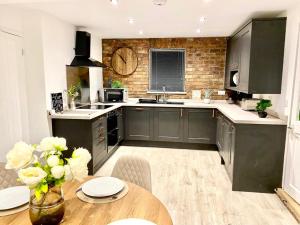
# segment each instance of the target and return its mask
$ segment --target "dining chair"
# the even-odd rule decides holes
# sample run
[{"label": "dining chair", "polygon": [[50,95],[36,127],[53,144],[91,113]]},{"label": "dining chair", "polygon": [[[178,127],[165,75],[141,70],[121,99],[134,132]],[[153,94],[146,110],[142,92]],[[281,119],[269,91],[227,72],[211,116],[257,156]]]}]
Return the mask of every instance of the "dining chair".
[{"label": "dining chair", "polygon": [[117,161],[114,167],[112,172],[112,176],[123,180],[128,181],[144,188],[151,192],[152,191],[151,176],[151,170],[150,165],[148,161],[142,158],[134,156],[121,156]]},{"label": "dining chair", "polygon": [[1,162],[0,163],[0,190],[3,189],[13,186],[21,185],[17,182],[17,173],[13,170],[6,170],[5,167],[5,163]]}]

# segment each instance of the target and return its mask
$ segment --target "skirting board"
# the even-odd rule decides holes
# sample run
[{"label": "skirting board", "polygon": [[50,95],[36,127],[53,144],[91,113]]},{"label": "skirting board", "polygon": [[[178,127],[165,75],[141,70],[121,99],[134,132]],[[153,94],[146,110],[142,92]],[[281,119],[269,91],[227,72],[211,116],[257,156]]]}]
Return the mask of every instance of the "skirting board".
[{"label": "skirting board", "polygon": [[280,199],[292,214],[294,216],[298,223],[300,223],[300,205],[291,197],[282,189],[280,188],[276,189],[275,190],[276,193]]}]

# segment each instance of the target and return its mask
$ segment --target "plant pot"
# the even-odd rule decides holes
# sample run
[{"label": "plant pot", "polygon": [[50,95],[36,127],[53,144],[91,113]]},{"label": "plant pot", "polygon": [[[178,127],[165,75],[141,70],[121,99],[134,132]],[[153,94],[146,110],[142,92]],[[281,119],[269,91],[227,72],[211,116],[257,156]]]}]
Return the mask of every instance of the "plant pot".
[{"label": "plant pot", "polygon": [[70,108],[71,110],[75,110],[76,109],[75,98],[71,98],[70,104]]},{"label": "plant pot", "polygon": [[212,99],[205,98],[204,101],[205,104],[210,104],[211,100]]},{"label": "plant pot", "polygon": [[54,186],[56,187],[49,188],[48,192],[44,194],[43,193],[39,199],[37,199],[34,193],[34,190],[31,190],[31,192],[29,210],[30,219],[33,225],[56,225],[60,224],[63,219],[65,210],[63,194],[61,187],[60,187]]},{"label": "plant pot", "polygon": [[262,118],[266,118],[268,114],[266,113],[268,112],[263,111],[259,111],[258,114],[259,117]]}]

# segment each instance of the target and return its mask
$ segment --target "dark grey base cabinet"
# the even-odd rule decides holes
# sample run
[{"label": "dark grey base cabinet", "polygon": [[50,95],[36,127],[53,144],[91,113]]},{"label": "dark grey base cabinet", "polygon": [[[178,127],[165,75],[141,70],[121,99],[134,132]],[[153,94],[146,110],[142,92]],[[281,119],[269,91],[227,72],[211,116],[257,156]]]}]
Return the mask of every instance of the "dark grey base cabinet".
[{"label": "dark grey base cabinet", "polygon": [[154,111],[154,141],[159,141],[178,142],[183,142],[183,110],[180,108],[155,108]]},{"label": "dark grey base cabinet", "polygon": [[192,143],[215,144],[216,130],[216,121],[214,115],[214,109],[196,109],[170,108],[166,107],[160,108],[134,107],[126,107],[126,119],[125,126],[126,140],[137,140],[158,141],[175,142]]},{"label": "dark grey base cabinet", "polygon": [[282,125],[267,125],[245,124],[234,124],[222,114],[218,114],[217,118],[218,120],[217,144],[222,161],[229,176],[232,182],[232,191],[243,191],[256,192],[273,193],[275,188],[281,187],[285,144],[286,126]]},{"label": "dark grey base cabinet", "polygon": [[88,163],[89,175],[93,175],[103,164],[107,160],[109,156],[107,152],[107,147],[106,116],[102,116],[91,120],[63,119],[52,119],[52,128],[53,136],[64,137],[67,141],[68,150],[63,152],[65,157],[71,157],[71,154],[74,148],[82,147],[88,149],[92,156],[92,160]]},{"label": "dark grey base cabinet", "polygon": [[126,107],[125,110],[125,139],[128,140],[146,140],[144,141],[150,140],[148,141],[153,140],[153,110],[152,108],[144,107]]},{"label": "dark grey base cabinet", "polygon": [[184,114],[183,116],[184,120],[184,125],[183,129],[184,133],[184,142],[189,143],[194,143],[215,144],[216,142],[216,125],[215,110],[213,109],[185,109],[183,110]]}]

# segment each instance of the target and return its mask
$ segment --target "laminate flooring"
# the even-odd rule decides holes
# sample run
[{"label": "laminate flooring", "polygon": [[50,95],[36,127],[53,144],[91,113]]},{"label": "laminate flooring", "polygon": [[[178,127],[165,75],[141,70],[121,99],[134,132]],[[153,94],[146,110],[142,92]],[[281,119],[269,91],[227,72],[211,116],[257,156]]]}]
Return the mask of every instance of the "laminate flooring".
[{"label": "laminate flooring", "polygon": [[245,192],[235,192],[231,191],[231,183],[224,168],[220,163],[220,158],[217,151],[212,151],[181,149],[163,148],[143,147],[121,146],[95,175],[110,176],[114,165],[117,159],[123,155],[134,155],[142,157],[148,160],[151,166],[153,194],[161,200],[168,210],[172,218],[174,225],[298,225],[296,221],[276,195],[274,194],[251,193]]}]

